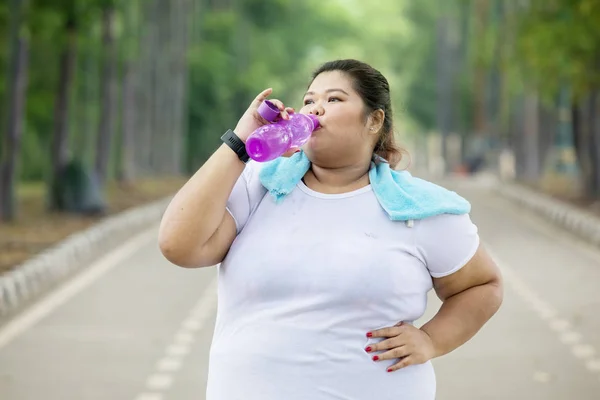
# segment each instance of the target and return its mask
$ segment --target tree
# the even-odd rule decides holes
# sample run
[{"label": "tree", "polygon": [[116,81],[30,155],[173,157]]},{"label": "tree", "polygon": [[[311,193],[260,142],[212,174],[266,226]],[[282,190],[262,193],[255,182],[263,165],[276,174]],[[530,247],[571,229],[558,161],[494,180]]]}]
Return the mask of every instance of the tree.
[{"label": "tree", "polygon": [[27,26],[25,22],[25,15],[28,5],[27,1],[11,0],[8,14],[11,20],[10,29],[10,43],[9,68],[6,75],[8,91],[6,105],[7,114],[5,118],[6,122],[3,151],[0,160],[0,216],[3,221],[12,221],[15,216],[15,187],[17,175],[17,162],[20,152],[20,144],[23,132],[23,126],[25,110],[26,94],[28,79],[28,62],[29,44]]}]

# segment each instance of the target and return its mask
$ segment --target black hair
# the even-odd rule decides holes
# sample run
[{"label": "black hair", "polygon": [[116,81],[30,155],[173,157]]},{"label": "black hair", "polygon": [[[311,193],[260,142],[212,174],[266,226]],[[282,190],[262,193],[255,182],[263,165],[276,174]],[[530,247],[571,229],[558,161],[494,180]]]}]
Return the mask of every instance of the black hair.
[{"label": "black hair", "polygon": [[393,115],[389,84],[387,80],[381,72],[364,62],[353,59],[341,59],[327,62],[323,64],[314,71],[312,75],[312,81],[320,74],[324,72],[339,71],[345,73],[350,76],[353,82],[353,87],[362,99],[365,105],[366,116],[376,110],[381,109],[385,115],[379,139],[376,144],[374,149],[374,153],[382,157],[389,163],[392,168],[396,166],[402,159],[403,151],[395,142],[393,127]]}]

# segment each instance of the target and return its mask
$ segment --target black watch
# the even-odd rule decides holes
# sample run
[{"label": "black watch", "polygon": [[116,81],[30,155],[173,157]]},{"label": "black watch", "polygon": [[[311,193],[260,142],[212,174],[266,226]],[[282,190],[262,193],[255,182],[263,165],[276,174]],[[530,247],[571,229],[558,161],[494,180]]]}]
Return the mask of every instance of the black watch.
[{"label": "black watch", "polygon": [[246,151],[245,143],[230,129],[222,135],[221,140],[231,148],[242,162],[247,163],[250,158]]}]

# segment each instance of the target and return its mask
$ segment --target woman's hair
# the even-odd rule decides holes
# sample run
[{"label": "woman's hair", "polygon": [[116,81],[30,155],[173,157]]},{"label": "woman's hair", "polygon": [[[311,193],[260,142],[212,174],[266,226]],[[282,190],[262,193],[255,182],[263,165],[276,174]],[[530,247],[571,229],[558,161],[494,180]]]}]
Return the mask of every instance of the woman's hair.
[{"label": "woman's hair", "polygon": [[353,87],[363,100],[366,110],[366,116],[378,109],[383,110],[385,117],[378,142],[375,144],[374,152],[388,162],[393,169],[402,159],[403,151],[395,142],[393,130],[393,116],[389,84],[387,80],[378,70],[363,62],[352,59],[344,59],[326,62],[313,72],[312,81],[320,74],[324,72],[337,71],[343,72],[350,76],[353,82]]}]

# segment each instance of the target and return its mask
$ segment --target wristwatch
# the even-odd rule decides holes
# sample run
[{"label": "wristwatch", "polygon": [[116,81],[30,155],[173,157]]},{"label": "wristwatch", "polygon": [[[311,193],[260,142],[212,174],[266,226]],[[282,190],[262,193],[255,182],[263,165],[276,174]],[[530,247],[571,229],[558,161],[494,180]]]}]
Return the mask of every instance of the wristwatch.
[{"label": "wristwatch", "polygon": [[231,148],[242,162],[247,163],[250,158],[246,151],[245,144],[230,128],[222,135],[221,140]]}]

